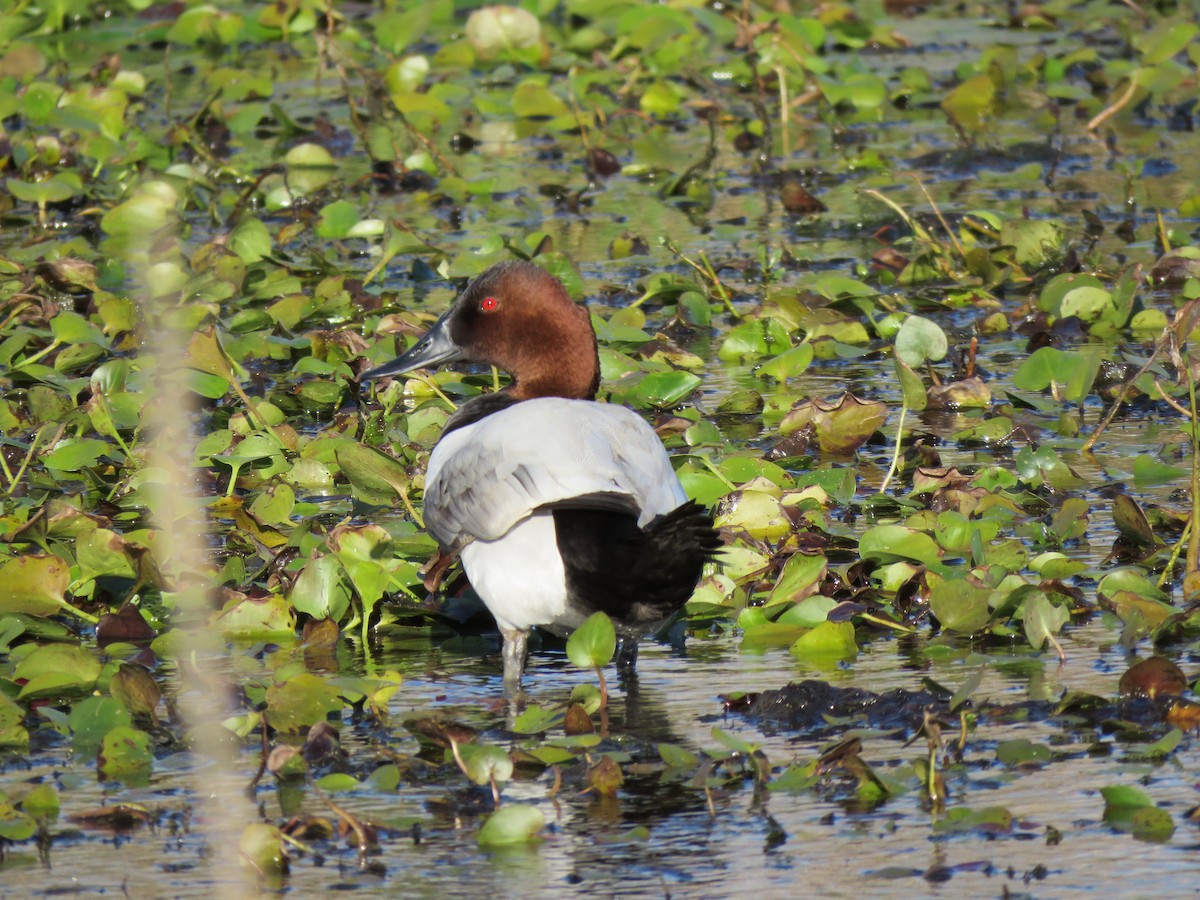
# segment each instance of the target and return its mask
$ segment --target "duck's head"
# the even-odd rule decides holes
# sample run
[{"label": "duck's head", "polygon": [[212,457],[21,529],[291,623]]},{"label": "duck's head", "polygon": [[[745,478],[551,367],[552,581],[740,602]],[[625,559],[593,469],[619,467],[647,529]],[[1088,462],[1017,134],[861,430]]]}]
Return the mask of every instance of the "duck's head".
[{"label": "duck's head", "polygon": [[547,396],[593,399],[599,384],[599,367],[595,332],[586,309],[572,302],[561,282],[538,266],[521,260],[496,264],[474,279],[448,310],[411,349],[396,359],[361,374],[360,380],[378,379],[457,360],[494,365],[514,378],[506,390],[519,399]]}]

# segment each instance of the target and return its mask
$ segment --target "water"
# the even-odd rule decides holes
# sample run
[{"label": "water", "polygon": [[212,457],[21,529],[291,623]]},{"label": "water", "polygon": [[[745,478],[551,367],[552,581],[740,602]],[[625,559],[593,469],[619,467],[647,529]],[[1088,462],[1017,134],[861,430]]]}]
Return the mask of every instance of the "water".
[{"label": "water", "polygon": [[[536,805],[549,824],[540,843],[505,851],[482,851],[475,839],[491,798],[421,746],[402,722],[432,716],[475,726],[486,744],[519,748],[543,742],[508,734],[494,640],[387,634],[368,652],[346,635],[334,653],[306,665],[319,674],[362,675],[397,669],[405,676],[382,724],[340,717],[346,769],[361,778],[388,761],[403,764],[398,790],[359,789],[332,799],[381,827],[379,847],[364,860],[342,840],[312,841],[273,890],[301,897],[343,890],[361,896],[464,897],[689,897],[894,896],[1179,897],[1200,894],[1200,842],[1194,817],[1200,752],[1192,735],[1163,763],[1129,761],[1124,741],[1052,720],[1004,723],[985,712],[960,765],[947,767],[948,808],[1004,806],[1019,823],[1007,834],[940,834],[911,767],[925,756],[925,742],[909,733],[864,735],[863,760],[908,788],[873,809],[855,803],[852,783],[836,771],[815,791],[776,791],[722,768],[707,793],[694,772],[664,772],[654,747],[666,741],[700,754],[725,752],[714,728],[759,747],[777,778],[789,765],[811,762],[834,742],[828,734],[790,733],[724,710],[723,696],[774,689],[805,677],[876,692],[920,689],[926,676],[953,689],[983,666],[973,703],[1021,704],[1082,690],[1111,700],[1132,657],[1120,643],[1121,623],[1103,613],[1062,632],[1066,663],[1023,646],[877,637],[852,661],[823,671],[805,667],[782,649],[745,653],[730,622],[679,649],[652,643],[642,647],[637,694],[613,690],[612,730],[627,781],[615,800],[582,793],[582,764],[568,764],[556,795],[553,771],[521,772],[502,792],[504,802]],[[503,122],[479,125],[479,150],[453,159],[465,182],[494,181],[487,201],[462,204],[457,225],[445,209],[409,195],[374,195],[372,215],[397,220],[453,251],[479,248],[488,237],[548,234],[557,250],[578,262],[595,308],[605,315],[637,296],[646,274],[689,270],[654,243],[661,234],[712,260],[746,312],[771,292],[801,289],[820,271],[853,275],[880,245],[872,234],[895,217],[862,190],[879,189],[910,210],[930,207],[904,170],[916,168],[938,206],[949,212],[989,209],[1061,216],[1077,238],[1088,210],[1104,225],[1094,253],[1108,265],[1153,261],[1155,212],[1172,212],[1200,181],[1192,136],[1116,119],[1110,146],[1065,127],[1052,135],[1022,109],[996,122],[1008,146],[1024,145],[1025,154],[962,153],[939,111],[929,108],[890,122],[855,121],[834,132],[815,111],[793,129],[789,168],[806,170],[829,211],[814,222],[787,215],[774,189],[723,136],[713,170],[716,186],[710,207],[659,197],[654,186],[620,175],[591,191],[580,213],[555,206],[537,187],[580,183],[576,138],[532,136]],[[103,895],[205,897],[235,889],[242,873],[212,870],[194,808],[221,783],[243,789],[258,770],[257,736],[244,743],[237,770],[224,772],[188,754],[161,731],[154,774],[141,788],[98,783],[94,765],[42,730],[29,756],[0,756],[0,787],[11,793],[43,780],[59,787],[65,816],[116,803],[146,805],[156,824],[121,835],[60,820],[43,863],[31,842],[7,847],[0,896]],[[1119,482],[1139,501],[1183,508],[1177,484],[1132,483],[1128,462],[1139,453],[1179,461],[1179,424],[1136,411],[1115,421],[1092,456],[1065,449],[1060,454],[1091,486],[1077,493],[1092,505],[1088,533],[1065,550],[1097,571],[1116,536],[1104,490]],[[827,398],[848,388],[896,408],[901,398],[887,357],[819,362],[785,387],[763,383],[748,366],[716,359],[720,338],[735,322],[719,315],[714,330],[684,342],[706,360],[699,402],[707,415],[736,388]],[[917,65],[942,75],[998,36],[989,24],[952,15],[895,23],[921,51],[873,52],[869,64],[882,73]],[[633,117],[612,123],[606,138],[620,159],[676,168],[701,156],[706,128],[653,129]],[[1137,840],[1104,824],[1100,787],[1140,785],[1176,822],[1175,836],[1160,842]],[[295,116],[328,112],[345,129],[347,116],[312,79],[307,65],[249,52],[244,62],[279,61],[276,94]],[[934,437],[945,466],[1011,465],[1010,450],[961,447],[952,436],[975,419],[968,414],[928,413],[914,419]],[[540,705],[562,705],[573,687],[595,682],[552,648],[533,655],[525,688]],[[265,821],[279,824],[297,813],[336,819],[325,797],[314,788],[277,789],[268,775],[253,793]],[[403,304],[440,313],[453,292],[413,281],[402,256],[382,278]],[[979,359],[998,395],[1026,353],[1023,338],[984,340]],[[1054,756],[1039,768],[1006,768],[995,759],[997,743],[1020,738],[1050,746]],[[890,460],[890,446],[867,446],[854,459],[861,497],[877,490]],[[189,73],[177,48],[173,101],[180,110],[207,97],[203,59]],[[769,284],[742,273],[761,248],[789,251],[800,263]],[[273,670],[260,657],[236,647],[227,672],[240,687],[259,685]],[[648,239],[651,255],[609,260],[608,245],[627,230]],[[731,449],[769,445],[773,431],[745,421],[729,433]],[[970,308],[927,313],[965,339],[982,311]],[[1033,441],[1055,442],[1057,419],[1024,410],[1018,416]],[[1007,30],[1002,35],[1026,62],[1052,38]],[[892,170],[865,174],[847,164],[864,147],[892,162]],[[269,161],[266,143],[234,155],[247,172]],[[377,247],[350,242],[359,274],[371,267]],[[196,245],[214,233],[205,215],[188,211]],[[365,159],[350,157],[340,174],[347,185],[366,173]],[[1145,174],[1135,178],[1115,147],[1146,158]],[[1084,409],[1082,432],[1093,429],[1104,410],[1093,398]],[[650,307],[649,330],[664,326],[674,310]],[[1031,299],[1014,287],[1001,300],[1006,312]],[[341,497],[327,501],[330,513],[354,512]],[[280,249],[302,257],[305,238]],[[1093,600],[1095,584],[1086,575],[1077,581]],[[1195,652],[1176,655],[1194,673]],[[266,217],[274,230],[292,215]],[[945,285],[921,291],[940,301]]]}]

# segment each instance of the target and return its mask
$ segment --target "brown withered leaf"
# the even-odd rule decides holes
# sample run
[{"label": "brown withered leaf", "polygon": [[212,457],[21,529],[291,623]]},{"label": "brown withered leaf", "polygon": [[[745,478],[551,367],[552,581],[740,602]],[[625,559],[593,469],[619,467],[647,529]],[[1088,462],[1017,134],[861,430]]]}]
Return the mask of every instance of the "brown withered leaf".
[{"label": "brown withered leaf", "polygon": [[585,734],[591,734],[595,732],[595,726],[584,707],[577,703],[571,703],[567,708],[564,721],[564,733],[569,736]]},{"label": "brown withered leaf", "polygon": [[1142,548],[1154,547],[1157,543],[1151,526],[1145,514],[1137,502],[1126,494],[1122,493],[1114,496],[1112,513],[1114,522],[1121,536],[1132,546]]},{"label": "brown withered leaf", "polygon": [[870,264],[872,269],[878,271],[887,271],[898,275],[909,263],[909,259],[903,254],[891,247],[883,247],[872,254]]},{"label": "brown withered leaf", "polygon": [[810,425],[816,429],[818,444],[823,452],[838,455],[850,454],[868,440],[886,422],[888,411],[886,404],[879,401],[863,401],[848,391],[836,402],[808,400],[797,403],[780,424],[780,431],[784,434],[789,434]]},{"label": "brown withered leaf", "polygon": [[920,467],[913,474],[913,491],[924,493],[933,488],[960,488],[970,483],[970,479],[955,467],[940,468]]},{"label": "brown withered leaf", "polygon": [[1118,687],[1122,696],[1140,695],[1153,699],[1159,696],[1180,696],[1187,688],[1187,678],[1177,664],[1163,657],[1150,657],[1133,665],[1121,676]]},{"label": "brown withered leaf", "polygon": [[115,643],[146,643],[154,639],[157,635],[156,631],[147,623],[136,606],[127,603],[115,613],[107,613],[100,616],[96,631],[97,644],[102,647]]},{"label": "brown withered leaf", "polygon": [[597,176],[608,177],[621,171],[621,163],[613,153],[602,148],[592,148],[587,155],[588,166]]},{"label": "brown withered leaf", "polygon": [[1171,704],[1167,711],[1165,718],[1167,723],[1186,732],[1195,731],[1200,731],[1200,704],[1184,699],[1176,699]]},{"label": "brown withered leaf", "polygon": [[809,424],[787,435],[772,445],[764,456],[769,462],[794,457],[804,457],[812,455],[814,447],[817,443],[815,426]]},{"label": "brown withered leaf", "polygon": [[961,380],[932,386],[927,391],[928,400],[927,409],[989,408],[992,402],[992,393],[989,387],[977,376]]},{"label": "brown withered leaf", "polygon": [[148,670],[141,665],[123,662],[110,680],[110,693],[128,709],[131,714],[148,716],[157,725],[156,709],[161,698],[161,689]]},{"label": "brown withered leaf", "polygon": [[403,722],[404,727],[425,743],[429,743],[444,749],[449,748],[452,741],[457,744],[465,744],[474,742],[478,736],[478,731],[464,724],[452,722],[445,722],[430,718],[408,719]]},{"label": "brown withered leaf", "polygon": [[790,175],[785,175],[780,185],[780,201],[786,211],[795,215],[815,215],[827,211],[827,206],[810,193],[798,177]]},{"label": "brown withered leaf", "polygon": [[304,773],[304,767],[301,763],[300,752],[296,747],[289,745],[280,745],[273,748],[268,756],[266,766],[268,771],[277,776],[284,774],[300,774]]},{"label": "brown withered leaf", "polygon": [[68,820],[83,827],[112,829],[120,831],[127,831],[151,823],[155,818],[154,813],[144,807],[134,804],[118,804],[109,806],[97,807],[78,812],[68,816]]},{"label": "brown withered leaf", "polygon": [[313,766],[321,765],[332,761],[342,755],[339,732],[331,724],[321,721],[310,727],[300,751],[306,762]]},{"label": "brown withered leaf", "polygon": [[330,819],[320,816],[294,816],[285,823],[280,829],[283,834],[301,840],[309,841],[330,839],[334,833],[334,825]]},{"label": "brown withered leaf", "polygon": [[302,643],[307,646],[333,646],[337,643],[340,633],[339,627],[335,621],[329,618],[324,618],[319,620],[311,619],[306,622],[302,631]]},{"label": "brown withered leaf", "polygon": [[588,769],[586,777],[587,789],[603,796],[614,797],[623,783],[623,775],[617,762],[608,756],[602,756],[595,764]]}]

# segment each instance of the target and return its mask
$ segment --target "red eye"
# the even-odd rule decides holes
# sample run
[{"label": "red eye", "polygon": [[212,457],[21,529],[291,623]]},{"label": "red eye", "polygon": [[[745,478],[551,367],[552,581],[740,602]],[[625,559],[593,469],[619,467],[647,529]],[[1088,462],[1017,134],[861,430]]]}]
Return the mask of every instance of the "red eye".
[{"label": "red eye", "polygon": [[480,309],[485,312],[490,312],[496,310],[499,306],[499,302],[494,296],[486,296],[480,303]]}]

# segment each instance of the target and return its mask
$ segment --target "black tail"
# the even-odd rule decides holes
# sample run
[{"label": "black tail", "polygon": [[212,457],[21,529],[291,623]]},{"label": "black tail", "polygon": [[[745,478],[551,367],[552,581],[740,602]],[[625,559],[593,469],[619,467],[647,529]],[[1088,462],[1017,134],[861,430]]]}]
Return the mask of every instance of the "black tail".
[{"label": "black tail", "polygon": [[710,512],[691,500],[643,528],[638,528],[635,517],[626,512],[602,509],[554,509],[558,545],[565,563],[568,592],[572,606],[585,615],[601,609],[617,622],[634,630],[661,621],[681,607],[693,593],[704,565],[722,546]]}]

